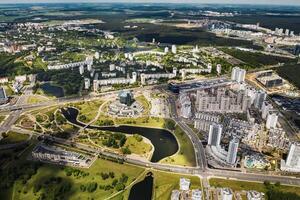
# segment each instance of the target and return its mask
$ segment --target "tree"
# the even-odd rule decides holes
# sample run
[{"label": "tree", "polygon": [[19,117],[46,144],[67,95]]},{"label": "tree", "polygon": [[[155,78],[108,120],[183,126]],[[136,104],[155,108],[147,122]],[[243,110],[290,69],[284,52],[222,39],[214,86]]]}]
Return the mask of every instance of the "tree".
[{"label": "tree", "polygon": [[175,128],[175,122],[172,120],[167,120],[164,124],[164,128],[171,130],[174,130]]}]

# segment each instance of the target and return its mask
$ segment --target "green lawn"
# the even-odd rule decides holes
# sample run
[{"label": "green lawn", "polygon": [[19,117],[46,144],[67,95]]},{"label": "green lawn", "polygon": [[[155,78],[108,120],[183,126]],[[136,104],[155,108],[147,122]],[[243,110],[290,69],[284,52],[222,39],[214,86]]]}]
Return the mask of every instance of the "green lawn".
[{"label": "green lawn", "polygon": [[[123,173],[128,176],[128,180],[126,183],[126,185],[130,184],[136,177],[144,171],[144,169],[130,165],[124,164],[119,164],[101,159],[97,159],[91,168],[87,169],[79,169],[83,172],[88,174],[84,176],[77,176],[73,174],[71,176],[67,176],[66,172],[63,169],[64,167],[54,165],[44,164],[40,167],[35,175],[25,184],[20,181],[16,181],[14,185],[13,194],[14,200],[22,199],[23,200],[29,200],[36,199],[40,196],[44,194],[46,197],[46,199],[51,199],[55,193],[59,192],[62,199],[104,199],[108,197],[117,192],[116,189],[110,189],[108,190],[100,189],[100,185],[111,185],[114,179],[119,180]],[[90,185],[88,183],[97,183],[97,187],[94,192],[83,191],[82,187]],[[114,172],[114,178],[110,177],[104,180],[102,178],[100,174],[101,172],[105,173]],[[44,185],[47,184],[47,188],[42,187],[39,191],[34,194],[33,192],[38,185]],[[70,187],[70,190],[66,192],[58,191],[58,189],[65,188],[66,186]],[[54,177],[59,177],[59,180],[53,180]]]},{"label": "green lawn", "polygon": [[5,120],[6,116],[2,115],[0,115],[0,124]]},{"label": "green lawn", "polygon": [[49,100],[49,98],[39,95],[40,96],[32,95],[28,97],[27,102],[27,103],[32,104],[43,102]]},{"label": "green lawn", "polygon": [[135,136],[130,136],[129,138],[128,136],[126,142],[124,146],[128,146],[129,150],[130,148],[131,153],[132,153],[140,155],[145,154],[151,151],[152,149],[152,145],[147,143],[143,141],[138,141]]},{"label": "green lawn", "polygon": [[182,130],[179,126],[176,126],[175,129],[174,133],[179,143],[180,147],[179,151],[174,155],[166,158],[160,162],[164,163],[173,164],[179,165],[190,166],[195,166],[196,164],[195,158],[195,154],[192,142],[191,141],[188,137]]},{"label": "green lawn", "polygon": [[[132,153],[143,156],[147,156],[147,158],[149,154],[152,149],[152,145],[143,140],[143,137],[136,135],[131,136],[129,135],[126,136],[126,141],[123,146],[113,147],[114,146],[109,147],[104,145],[103,143],[107,141],[111,133],[112,134],[116,134],[115,132],[105,131],[98,131],[90,130],[85,134],[89,134],[90,138],[95,144],[94,144],[89,140],[87,136],[81,135],[84,137],[80,137],[75,140],[79,142],[79,143],[83,143],[88,145],[101,147],[110,149],[112,151],[122,154],[122,148],[127,147],[130,151]],[[119,140],[115,140],[118,142],[119,144]]]},{"label": "green lawn", "polygon": [[149,102],[148,101],[145,97],[144,95],[141,95],[135,98],[137,102],[138,102],[142,105],[144,110],[143,111],[143,115],[148,115],[151,108],[151,103]]},{"label": "green lawn", "polygon": [[78,117],[79,120],[85,123],[89,122],[95,118],[98,112],[100,106],[102,105],[103,101],[99,100],[96,100],[92,101],[87,101],[71,104],[69,104],[77,108],[78,108],[80,113]]},{"label": "green lawn", "polygon": [[0,141],[0,145],[12,144],[21,142],[26,141],[29,137],[29,135],[17,133],[18,132],[9,131],[6,136],[2,139]]},{"label": "green lawn", "polygon": [[[268,190],[266,186],[263,183],[251,182],[240,181],[223,179],[213,178],[212,177],[209,181],[210,185],[216,187],[228,187],[235,191],[248,190],[255,190],[257,191],[266,193]],[[294,193],[300,196],[300,187],[292,186],[281,185],[279,186],[274,186],[276,189],[277,190],[284,193]]]},{"label": "green lawn", "polygon": [[200,189],[201,191],[201,185],[200,178],[195,176],[188,176],[170,173],[163,172],[157,171],[153,171],[154,183],[154,190],[155,190],[153,195],[154,199],[161,200],[170,199],[171,194],[172,190],[177,189],[179,189],[179,181],[181,177],[190,179],[191,180],[191,184],[190,188],[193,189]]}]

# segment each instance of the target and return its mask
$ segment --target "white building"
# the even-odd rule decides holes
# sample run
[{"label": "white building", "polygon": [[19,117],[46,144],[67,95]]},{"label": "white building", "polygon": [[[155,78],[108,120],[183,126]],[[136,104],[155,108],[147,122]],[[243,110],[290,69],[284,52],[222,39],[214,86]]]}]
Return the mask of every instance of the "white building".
[{"label": "white building", "polygon": [[236,139],[234,139],[230,141],[229,146],[227,157],[227,163],[232,164],[232,165],[235,164],[237,156],[238,149],[239,145],[239,141]]},{"label": "white building", "polygon": [[180,200],[180,196],[181,192],[178,190],[172,190],[171,196],[171,200]]},{"label": "white building", "polygon": [[4,78],[0,78],[0,84],[7,83],[8,83],[8,78],[6,77],[2,77]]},{"label": "white building", "polygon": [[281,166],[281,170],[295,172],[300,172],[300,145],[299,143],[295,143],[291,145],[286,162],[285,163],[282,159]]},{"label": "white building", "polygon": [[96,73],[93,81],[93,86],[94,92],[97,92],[99,90],[99,86],[98,79],[99,75],[100,74]]},{"label": "white building", "polygon": [[264,198],[264,193],[259,192],[252,190],[251,191],[247,191],[247,200],[263,200]]},{"label": "white building", "polygon": [[192,193],[191,200],[202,200],[202,191],[199,190],[199,189],[196,189],[192,190]]},{"label": "white building", "polygon": [[84,72],[84,66],[82,64],[79,68],[79,72],[81,76]]},{"label": "white building", "polygon": [[170,48],[166,47],[165,46],[164,53],[168,53],[169,51],[169,49]]},{"label": "white building", "polygon": [[257,109],[261,110],[262,108],[262,106],[265,100],[266,100],[267,94],[263,91],[261,90],[256,92],[256,96],[254,101],[254,105]]},{"label": "white building", "polygon": [[94,58],[95,57],[97,59],[101,58],[100,57],[99,52],[95,52]]},{"label": "white building", "polygon": [[90,79],[88,78],[84,78],[84,83],[86,91],[87,90],[90,88],[91,82],[90,84]]},{"label": "white building", "polygon": [[232,190],[228,188],[222,188],[221,191],[221,199],[224,200],[232,200],[233,197]]},{"label": "white building", "polygon": [[266,119],[268,114],[273,108],[272,104],[271,104],[266,101],[265,101],[262,106],[261,113],[262,111],[262,118],[265,119]]},{"label": "white building", "polygon": [[104,86],[118,84],[132,84],[136,83],[137,79],[137,73],[135,72],[132,73],[132,78],[128,77],[129,78],[114,78],[104,79],[98,80],[98,76],[97,77],[97,79],[95,75],[95,77],[93,83],[94,91],[97,91],[99,88],[99,86]]},{"label": "white building", "polygon": [[277,123],[278,119],[278,117],[277,113],[269,113],[267,117],[266,123],[266,127],[267,129],[276,128]]},{"label": "white building", "polygon": [[80,67],[81,65],[85,66],[86,65],[91,65],[93,64],[93,60],[91,56],[91,58],[89,57],[87,57],[85,61],[78,62],[65,64],[59,65],[48,65],[48,70],[54,70],[63,69],[67,69],[71,68]]},{"label": "white building", "polygon": [[7,103],[8,99],[6,95],[6,93],[4,88],[0,87],[0,105],[3,104]]},{"label": "white building", "polygon": [[180,190],[188,191],[190,186],[190,180],[185,178],[180,178]]},{"label": "white building", "polygon": [[15,81],[18,82],[22,83],[26,81],[27,80],[27,76],[25,75],[18,75],[20,76],[15,76]]},{"label": "white building", "polygon": [[177,53],[177,49],[176,45],[172,45],[171,50],[173,54],[176,54]]},{"label": "white building", "polygon": [[247,71],[238,67],[234,67],[232,70],[231,76],[231,80],[235,81],[239,83],[241,83],[245,81],[246,72]]},{"label": "white building", "polygon": [[218,75],[220,75],[222,70],[221,64],[217,64],[216,69]]},{"label": "white building", "polygon": [[190,118],[192,115],[192,110],[191,112],[192,106],[192,104],[190,98],[187,93],[181,93],[179,97],[180,111],[180,115],[184,118]]},{"label": "white building", "polygon": [[211,125],[210,125],[208,141],[208,145],[215,146],[219,146],[221,141],[222,129],[223,128],[222,125],[218,124],[213,124]]},{"label": "white building", "polygon": [[112,71],[114,71],[116,68],[115,64],[110,64],[109,66],[109,70]]},{"label": "white building", "polygon": [[206,112],[227,113],[231,113],[238,112],[236,113],[246,112],[247,110],[250,105],[250,98],[247,96],[245,91],[239,91],[237,92],[223,88],[218,88],[220,89],[212,89],[209,91],[199,90],[197,91],[196,102],[196,107],[197,111],[201,112]]}]

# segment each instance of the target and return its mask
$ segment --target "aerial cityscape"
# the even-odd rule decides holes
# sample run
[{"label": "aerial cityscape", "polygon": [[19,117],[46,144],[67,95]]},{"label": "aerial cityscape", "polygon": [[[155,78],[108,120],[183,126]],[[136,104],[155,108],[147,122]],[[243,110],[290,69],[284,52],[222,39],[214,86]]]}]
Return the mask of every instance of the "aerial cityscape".
[{"label": "aerial cityscape", "polygon": [[0,1],[0,179],[0,200],[210,200],[300,200],[300,5],[291,0],[282,5],[275,1],[269,4],[229,4],[216,1],[202,3],[178,1],[170,3],[153,1],[120,2],[48,1],[20,1],[16,2]]}]

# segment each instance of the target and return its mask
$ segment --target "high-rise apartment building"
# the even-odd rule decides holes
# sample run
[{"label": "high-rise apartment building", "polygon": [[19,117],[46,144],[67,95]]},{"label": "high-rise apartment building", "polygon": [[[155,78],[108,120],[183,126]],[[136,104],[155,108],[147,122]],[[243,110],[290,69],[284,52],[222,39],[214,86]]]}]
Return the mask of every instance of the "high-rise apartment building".
[{"label": "high-rise apartment building", "polygon": [[208,145],[215,146],[219,146],[221,141],[222,129],[222,125],[218,124],[214,124],[210,125],[208,141]]},{"label": "high-rise apartment building", "polygon": [[239,143],[238,139],[234,139],[230,141],[228,151],[227,158],[226,162],[227,160],[227,163],[232,164],[234,164],[236,161],[238,149]]}]

